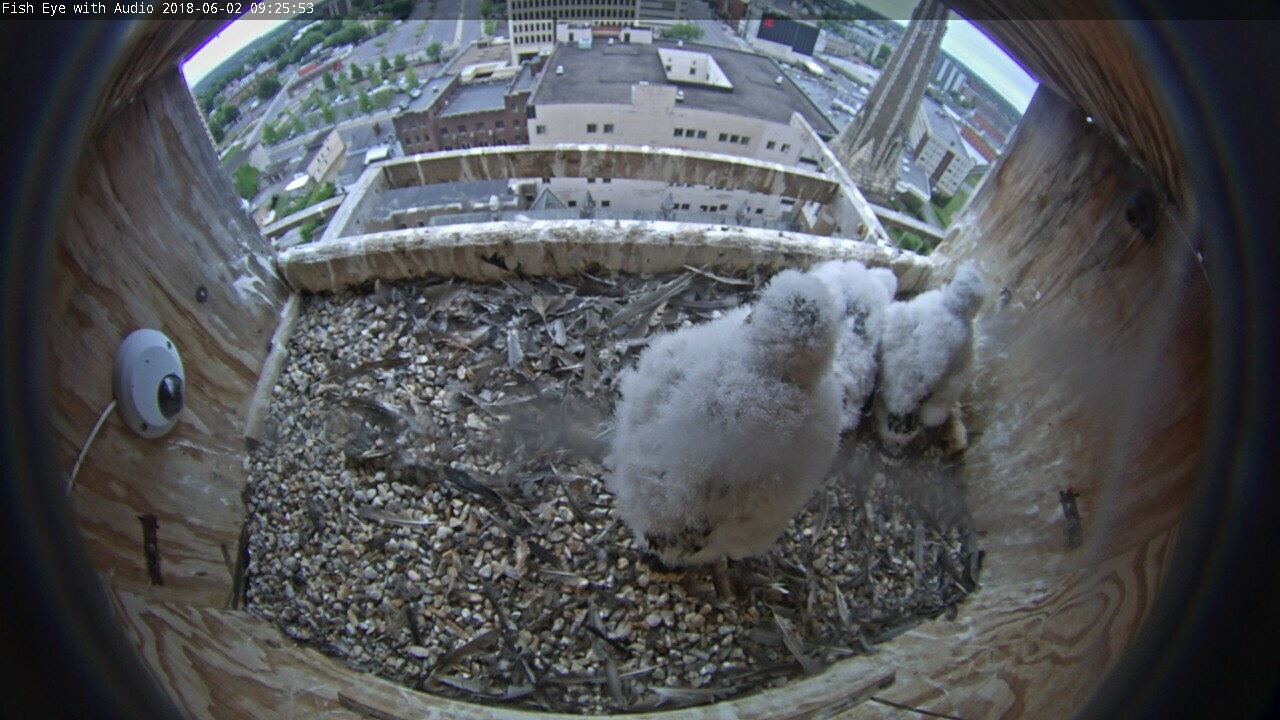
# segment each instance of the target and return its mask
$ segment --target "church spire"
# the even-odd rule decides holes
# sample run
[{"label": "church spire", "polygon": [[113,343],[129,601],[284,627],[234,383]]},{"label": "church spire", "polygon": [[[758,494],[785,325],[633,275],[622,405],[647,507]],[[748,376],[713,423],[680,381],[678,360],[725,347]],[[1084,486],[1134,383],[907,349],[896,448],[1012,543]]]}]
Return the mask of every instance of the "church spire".
[{"label": "church spire", "polygon": [[875,202],[885,202],[894,192],[902,149],[907,140],[908,131],[916,116],[945,32],[948,9],[937,0],[921,0],[914,11],[900,43],[891,56],[878,81],[851,123],[829,144],[863,194]]}]

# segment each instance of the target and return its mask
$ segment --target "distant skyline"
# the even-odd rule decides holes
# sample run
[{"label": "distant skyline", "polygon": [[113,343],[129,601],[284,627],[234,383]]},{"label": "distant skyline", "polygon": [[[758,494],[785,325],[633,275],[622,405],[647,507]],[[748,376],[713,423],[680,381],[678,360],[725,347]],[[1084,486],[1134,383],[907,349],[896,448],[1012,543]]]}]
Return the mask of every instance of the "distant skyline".
[{"label": "distant skyline", "polygon": [[[1036,81],[999,47],[968,21],[960,19],[949,21],[942,48],[983,79],[1021,112],[1025,112],[1037,87]],[[203,79],[227,58],[289,19],[236,19],[195,52],[182,68],[189,88]],[[863,4],[904,26],[917,0],[858,0]]]}]

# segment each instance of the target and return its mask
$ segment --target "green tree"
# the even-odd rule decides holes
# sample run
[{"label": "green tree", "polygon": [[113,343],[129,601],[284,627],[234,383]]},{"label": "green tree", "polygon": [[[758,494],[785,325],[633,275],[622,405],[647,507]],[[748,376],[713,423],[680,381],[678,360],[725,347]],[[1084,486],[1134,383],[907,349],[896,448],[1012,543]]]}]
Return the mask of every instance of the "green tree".
[{"label": "green tree", "polygon": [[261,171],[247,163],[242,163],[232,174],[233,183],[236,193],[241,197],[247,200],[251,199],[258,193]]},{"label": "green tree", "polygon": [[405,73],[404,77],[407,87],[412,89],[418,87],[419,83],[419,79],[413,68],[409,68]]},{"label": "green tree", "polygon": [[364,73],[358,64],[352,63],[349,70],[350,78],[352,82],[358,82],[364,79]]},{"label": "green tree", "polygon": [[359,91],[357,101],[357,105],[361,113],[369,113],[373,108],[371,101],[367,92],[363,87]]},{"label": "green tree", "polygon": [[293,135],[295,136],[303,134],[306,129],[305,125],[300,117],[294,117],[292,125]]},{"label": "green tree", "polygon": [[382,19],[376,20],[373,25],[373,35],[379,35],[386,31],[389,26],[391,21],[383,17]]},{"label": "green tree", "polygon": [[335,121],[335,113],[333,109],[330,105],[326,104],[321,107],[321,115],[325,124],[332,125]]},{"label": "green tree", "polygon": [[394,90],[390,88],[381,88],[372,94],[371,101],[374,107],[378,109],[384,109],[390,106],[395,94]]},{"label": "green tree", "polygon": [[871,63],[877,67],[884,67],[888,59],[892,52],[892,50],[888,44],[881,44]]},{"label": "green tree", "polygon": [[323,82],[325,90],[331,92],[336,89],[337,85],[332,72],[326,72],[323,78]]},{"label": "green tree", "polygon": [[396,69],[402,71],[407,67],[407,59],[404,53],[397,53],[394,57],[393,64]]},{"label": "green tree", "polygon": [[312,219],[303,224],[299,229],[300,234],[304,242],[311,242],[316,231],[320,228],[323,223],[323,221],[319,219]]},{"label": "green tree", "polygon": [[276,95],[280,90],[282,86],[279,80],[276,76],[272,75],[264,78],[259,82],[255,90],[256,96],[261,100],[265,101]]},{"label": "green tree", "polygon": [[274,123],[267,122],[262,126],[261,136],[262,142],[268,145],[275,145],[281,140],[280,133]]},{"label": "green tree", "polygon": [[426,46],[425,51],[428,58],[431,62],[438,62],[441,58],[442,47],[438,41],[433,41]]},{"label": "green tree", "polygon": [[664,38],[669,39],[697,40],[703,36],[703,30],[699,27],[691,23],[677,23],[664,30],[662,34]]},{"label": "green tree", "polygon": [[383,80],[383,73],[378,69],[370,66],[368,73],[371,86],[376,87],[382,84]]},{"label": "green tree", "polygon": [[353,45],[365,39],[368,35],[368,31],[362,24],[354,22],[346,23],[341,29],[328,36],[323,43],[324,47],[332,47],[346,45]]},{"label": "green tree", "polygon": [[341,94],[350,97],[353,91],[351,83],[345,75],[339,75],[338,80],[338,86]]},{"label": "green tree", "polygon": [[379,70],[384,74],[388,72],[392,69],[392,65],[385,55],[380,55],[379,64]]}]

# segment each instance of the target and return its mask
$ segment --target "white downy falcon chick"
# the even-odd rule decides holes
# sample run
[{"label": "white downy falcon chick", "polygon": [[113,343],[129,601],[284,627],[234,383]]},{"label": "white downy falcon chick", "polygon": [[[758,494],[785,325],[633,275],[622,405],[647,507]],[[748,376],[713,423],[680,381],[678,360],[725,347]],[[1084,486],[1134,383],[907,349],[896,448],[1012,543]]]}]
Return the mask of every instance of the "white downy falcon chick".
[{"label": "white downy falcon chick", "polygon": [[865,406],[875,387],[878,368],[878,357],[884,311],[892,301],[897,289],[897,279],[891,270],[884,268],[868,268],[858,261],[832,260],[814,267],[810,272],[824,282],[834,295],[843,312],[842,327],[833,364],[833,376],[842,393],[842,409],[841,432],[854,432],[860,423]]},{"label": "white downy falcon chick", "polygon": [[971,261],[960,266],[951,282],[944,287],[923,293],[910,300],[890,304],[885,310],[879,357],[880,370],[875,405],[875,416],[880,437],[888,446],[900,448],[912,440],[923,427],[936,427],[946,422],[968,381],[968,368],[972,357],[973,337],[972,322],[984,298],[987,285]]},{"label": "white downy falcon chick", "polygon": [[839,312],[829,291],[815,278],[790,269],[776,275],[753,306],[741,308],[711,322],[659,336],[620,378],[621,397],[616,407],[616,433],[606,462],[606,483],[641,550],[651,552],[667,566],[681,566],[761,554],[769,548],[825,477],[838,446],[840,395],[831,378],[830,367],[838,333]]}]

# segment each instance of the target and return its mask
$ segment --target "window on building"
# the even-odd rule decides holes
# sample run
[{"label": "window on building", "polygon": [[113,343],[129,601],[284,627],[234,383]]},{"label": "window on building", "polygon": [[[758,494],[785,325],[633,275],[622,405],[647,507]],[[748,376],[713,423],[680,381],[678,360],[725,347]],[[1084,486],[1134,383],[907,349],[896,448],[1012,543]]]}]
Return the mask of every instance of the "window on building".
[{"label": "window on building", "polygon": [[612,182],[612,178],[603,178],[601,183],[607,184]]},{"label": "window on building", "polygon": [[729,205],[721,203],[723,204],[720,204],[719,209],[721,211],[726,211],[728,210],[728,206]]},{"label": "window on building", "polygon": [[750,137],[746,136],[742,136],[740,139],[741,144],[745,145],[749,144],[750,140]]},{"label": "window on building", "polygon": [[773,150],[776,146],[776,142],[771,140],[766,143],[766,149],[769,150]]},{"label": "window on building", "polygon": [[611,206],[611,201],[607,200],[603,200],[602,202],[601,200],[601,205],[603,208],[607,208]]},{"label": "window on building", "polygon": [[449,132],[447,128],[445,127],[441,127],[440,130],[440,134],[443,138],[443,136],[448,136]]},{"label": "window on building", "polygon": [[572,208],[576,207],[577,203],[575,200],[571,200],[567,202],[567,207]]},{"label": "window on building", "polygon": [[485,123],[483,122],[480,122],[476,123],[475,128],[478,132],[485,129]]},{"label": "window on building", "polygon": [[790,145],[784,142],[780,148],[781,152],[785,153],[790,151]]},{"label": "window on building", "polygon": [[690,209],[690,204],[688,203],[684,203],[679,206],[681,210],[685,210],[686,211]]},{"label": "window on building", "polygon": [[700,139],[705,139],[708,133],[704,130],[698,130],[697,133],[697,138]]},{"label": "window on building", "polygon": [[499,120],[495,121],[495,128],[498,129],[503,129],[505,128],[505,124],[503,120]]},{"label": "window on building", "polygon": [[685,131],[681,128],[675,128],[673,132],[675,137],[683,137]]},{"label": "window on building", "polygon": [[734,134],[730,136],[730,142],[734,144],[738,143],[740,139],[738,135]]},{"label": "window on building", "polygon": [[689,71],[689,75],[696,75],[696,67],[690,67]]},{"label": "window on building", "polygon": [[759,215],[764,213],[764,209],[762,208],[756,208],[755,213]]},{"label": "window on building", "polygon": [[547,129],[545,125],[537,125],[535,130],[535,134],[542,135],[546,134]]},{"label": "window on building", "polygon": [[466,126],[461,124],[457,127],[457,131],[460,133],[466,133],[467,131]]},{"label": "window on building", "polygon": [[603,133],[614,133],[614,124],[604,124],[603,129]]},{"label": "window on building", "polygon": [[588,123],[586,126],[586,132],[590,134],[596,133],[598,129],[598,125],[595,123]]},{"label": "window on building", "polygon": [[596,178],[592,177],[591,178],[587,178],[587,183],[590,184],[595,184],[597,180]]},{"label": "window on building", "polygon": [[719,136],[718,140],[721,142],[725,142],[728,138],[728,134],[726,133],[720,133]]}]

